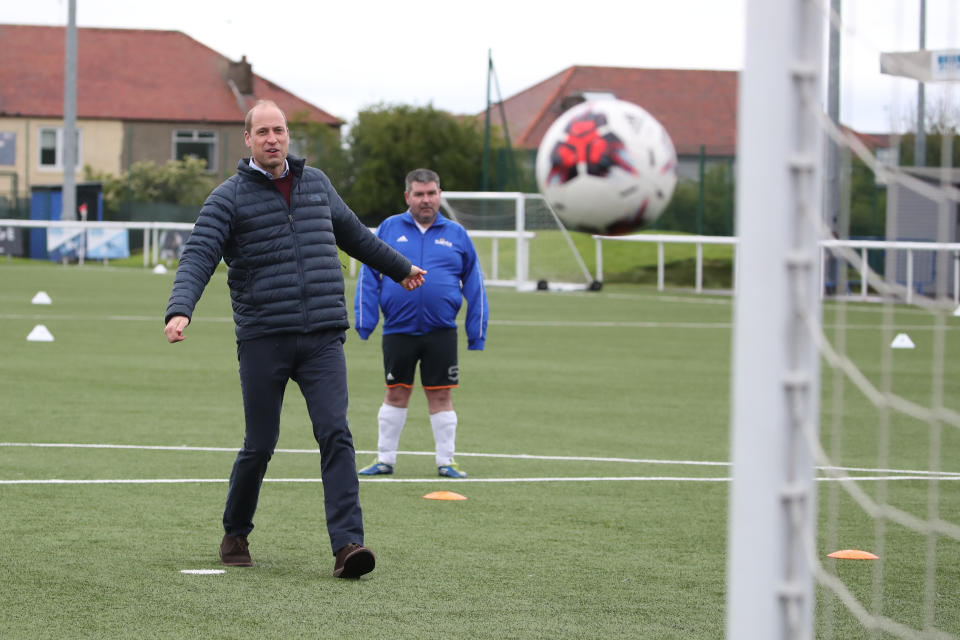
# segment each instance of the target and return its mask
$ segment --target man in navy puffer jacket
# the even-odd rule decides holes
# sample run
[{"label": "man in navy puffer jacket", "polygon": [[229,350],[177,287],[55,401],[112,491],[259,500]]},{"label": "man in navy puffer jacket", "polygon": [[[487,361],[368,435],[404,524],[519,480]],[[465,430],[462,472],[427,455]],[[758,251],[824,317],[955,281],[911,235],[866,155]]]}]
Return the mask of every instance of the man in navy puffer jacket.
[{"label": "man in navy puffer jacket", "polygon": [[290,139],[285,116],[276,104],[262,100],[246,114],[244,138],[253,155],[240,161],[236,174],[217,187],[206,200],[181,257],[165,316],[165,335],[170,343],[182,341],[196,304],[221,259],[226,262],[237,338],[239,369],[245,417],[245,436],[231,473],[223,519],[225,533],[220,546],[221,563],[228,566],[252,566],[248,543],[262,481],[279,437],[280,412],[287,380],[297,381],[304,396],[320,451],[326,521],[334,559],[334,577],[354,578],[373,570],[376,561],[372,552],[365,547],[353,442],[347,421],[346,365],[342,345],[348,325],[342,273],[337,248],[386,274],[409,291],[421,286],[425,272],[373,235],[343,202],[324,173],[287,154]]}]

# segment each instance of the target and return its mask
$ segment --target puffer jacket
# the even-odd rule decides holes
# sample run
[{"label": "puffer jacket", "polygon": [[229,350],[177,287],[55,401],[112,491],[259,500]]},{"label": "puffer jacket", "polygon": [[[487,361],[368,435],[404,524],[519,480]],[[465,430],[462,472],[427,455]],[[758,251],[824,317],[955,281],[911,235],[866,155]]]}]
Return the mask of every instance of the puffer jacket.
[{"label": "puffer jacket", "polygon": [[342,271],[336,248],[377,269],[399,283],[409,274],[411,262],[371,233],[348,208],[322,171],[305,165],[304,159],[287,157],[293,180],[289,205],[268,177],[249,166],[249,159],[240,160],[236,174],[217,187],[206,200],[182,254],[165,315],[165,322],[178,315],[191,318],[196,304],[221,259],[228,265],[228,278],[237,338],[242,340],[282,333],[306,333],[323,329],[349,328]]}]

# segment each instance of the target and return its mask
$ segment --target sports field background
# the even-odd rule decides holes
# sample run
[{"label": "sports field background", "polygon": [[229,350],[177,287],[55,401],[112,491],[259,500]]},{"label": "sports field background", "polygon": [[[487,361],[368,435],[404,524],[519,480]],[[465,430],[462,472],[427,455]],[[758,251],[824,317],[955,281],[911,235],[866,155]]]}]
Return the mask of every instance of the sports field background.
[{"label": "sports field background", "polygon": [[[225,274],[215,273],[182,344],[166,344],[161,320],[173,277],[142,269],[0,262],[0,638],[426,638],[722,638],[728,489],[731,298],[668,293],[637,285],[605,286],[602,292],[552,293],[489,289],[491,320],[485,352],[460,351],[462,387],[453,394],[459,417],[458,462],[471,475],[467,482],[437,479],[425,403],[419,390],[413,399],[395,477],[360,483],[368,544],[377,554],[377,569],[359,582],[335,580],[322,509],[319,463],[300,392],[291,382],[284,405],[280,441],[263,490],[250,547],[256,567],[212,575],[183,575],[181,569],[219,568],[216,552],[227,477],[243,431],[235,348]],[[351,329],[346,345],[350,388],[350,420],[361,465],[372,459],[376,443],[375,415],[383,396],[379,331],[364,343]],[[887,527],[885,614],[921,627],[925,538]],[[916,341],[917,349],[896,352],[894,389],[926,405],[930,401],[931,320],[904,309],[893,320]],[[843,464],[875,467],[877,412],[847,386]],[[882,356],[880,307],[850,305],[846,341],[868,376],[879,379]],[[937,626],[960,635],[960,551],[956,542],[940,541]],[[895,419],[888,467],[923,470],[929,463],[928,425]],[[872,549],[875,525],[840,494],[839,548]],[[891,502],[922,517],[927,511],[927,479],[891,481],[885,485]],[[873,566],[867,562],[837,563],[837,572],[869,604]],[[958,354],[955,317],[947,331],[947,405],[958,410]],[[944,521],[960,522],[960,484],[943,481],[937,506]],[[948,427],[943,434],[943,470],[960,474],[960,436]],[[835,638],[870,638],[837,608]],[[425,501],[423,494],[442,489],[460,491],[468,501]],[[27,342],[26,335],[40,323],[56,336],[53,343]],[[29,304],[39,289],[51,295],[50,307]],[[831,404],[824,402],[824,430],[832,424]]]}]

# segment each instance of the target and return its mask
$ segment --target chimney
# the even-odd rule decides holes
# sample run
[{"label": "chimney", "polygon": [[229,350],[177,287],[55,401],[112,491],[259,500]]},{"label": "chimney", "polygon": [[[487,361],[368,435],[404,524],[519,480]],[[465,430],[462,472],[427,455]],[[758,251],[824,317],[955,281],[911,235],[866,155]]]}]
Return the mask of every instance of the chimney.
[{"label": "chimney", "polygon": [[243,55],[240,61],[236,62],[230,61],[228,64],[227,78],[234,83],[238,91],[243,95],[253,95],[253,77],[251,65],[248,63],[245,55]]}]

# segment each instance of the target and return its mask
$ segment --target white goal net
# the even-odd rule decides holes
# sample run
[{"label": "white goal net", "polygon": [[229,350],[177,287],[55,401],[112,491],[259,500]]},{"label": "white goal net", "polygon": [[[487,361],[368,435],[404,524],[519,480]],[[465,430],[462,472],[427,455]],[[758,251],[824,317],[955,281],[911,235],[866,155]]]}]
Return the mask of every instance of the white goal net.
[{"label": "white goal net", "polygon": [[[960,638],[960,325],[955,294],[960,264],[960,172],[955,166],[958,118],[932,122],[918,107],[927,147],[938,145],[939,153],[927,153],[924,167],[902,166],[904,142],[914,137],[894,121],[882,145],[827,116],[828,36],[831,28],[840,36],[841,52],[872,51],[879,75],[881,55],[890,44],[877,34],[912,23],[888,3],[812,0],[748,0],[746,61],[740,80],[737,217],[740,266],[735,306],[732,426],[733,481],[730,505],[726,636],[731,639]],[[939,13],[926,16],[926,23],[940,26],[941,41],[915,55],[895,56],[897,73],[930,82],[960,77],[960,4],[931,1]],[[849,167],[855,162],[867,167],[884,198],[885,240],[905,243],[899,248],[848,250],[842,221],[858,205]],[[939,85],[942,114],[960,114],[960,103],[948,85]],[[841,83],[840,95],[856,100],[877,100]],[[851,287],[871,292],[870,302],[855,301],[845,294]],[[917,79],[898,84],[917,95]],[[894,4],[916,14],[917,2]]]}]

